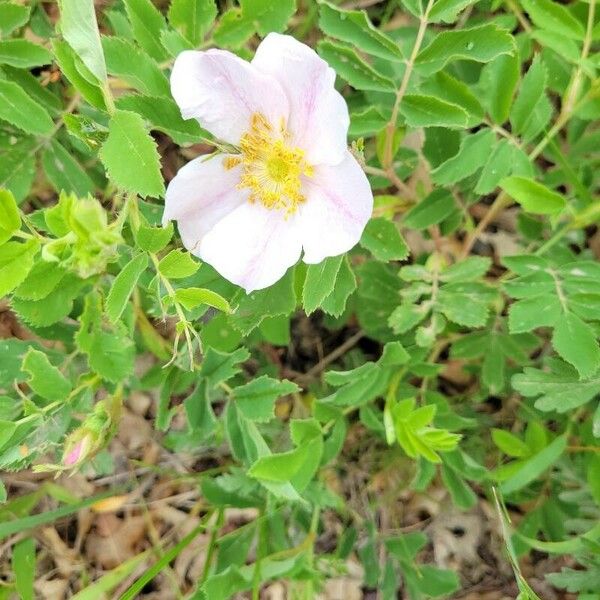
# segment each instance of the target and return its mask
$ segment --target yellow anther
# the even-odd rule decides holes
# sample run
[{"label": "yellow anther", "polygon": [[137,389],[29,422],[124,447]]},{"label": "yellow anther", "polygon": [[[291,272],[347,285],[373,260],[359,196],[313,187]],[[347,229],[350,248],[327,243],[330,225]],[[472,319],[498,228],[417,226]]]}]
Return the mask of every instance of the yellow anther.
[{"label": "yellow anther", "polygon": [[250,202],[260,201],[266,208],[284,210],[287,215],[293,214],[301,203],[305,202],[306,198],[301,192],[302,176],[313,176],[313,167],[305,161],[304,152],[299,148],[288,145],[289,135],[283,122],[276,130],[262,114],[256,113],[252,116],[250,129],[242,136],[239,146],[241,151],[239,156],[225,158],[223,164],[226,169],[230,169],[238,165],[242,165],[242,174],[238,185],[240,189],[246,188],[250,190]]}]

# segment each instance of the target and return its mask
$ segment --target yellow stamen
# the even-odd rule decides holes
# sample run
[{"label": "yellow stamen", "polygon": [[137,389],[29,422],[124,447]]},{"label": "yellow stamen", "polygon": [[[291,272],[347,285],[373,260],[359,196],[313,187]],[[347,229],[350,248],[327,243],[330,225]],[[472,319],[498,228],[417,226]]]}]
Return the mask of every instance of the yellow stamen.
[{"label": "yellow stamen", "polygon": [[284,210],[287,215],[293,214],[301,203],[305,202],[306,198],[301,192],[302,176],[312,176],[314,168],[305,161],[304,151],[299,148],[288,145],[290,136],[282,122],[277,131],[261,113],[255,113],[252,117],[250,129],[242,137],[239,144],[241,152],[239,156],[225,158],[223,164],[227,170],[241,164],[242,173],[238,187],[250,189],[250,202],[260,201],[266,208]]}]

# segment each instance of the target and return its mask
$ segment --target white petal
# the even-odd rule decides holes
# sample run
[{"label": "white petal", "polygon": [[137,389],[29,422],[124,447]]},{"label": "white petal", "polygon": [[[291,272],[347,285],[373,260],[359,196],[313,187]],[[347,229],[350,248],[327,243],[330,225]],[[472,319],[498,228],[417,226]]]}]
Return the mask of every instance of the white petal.
[{"label": "white petal", "polygon": [[277,81],[230,52],[214,49],[205,52],[193,51],[185,51],[178,55],[174,65],[171,77],[171,92],[181,111],[184,118],[196,118],[204,128],[220,139],[235,144],[239,142],[241,135],[249,129],[250,119],[253,113],[262,113],[272,124],[279,124],[281,119],[288,120],[289,107],[286,95]]},{"label": "white petal", "polygon": [[347,133],[349,125],[349,117],[346,102],[334,87],[335,71],[309,47],[290,36],[270,32],[259,46],[252,63],[257,69],[277,79],[287,95],[290,105],[290,115],[288,126],[298,146],[306,150],[308,161],[314,165],[323,164],[334,165],[343,160],[347,145]]},{"label": "white petal", "polygon": [[224,155],[219,155],[211,158],[201,157],[193,160],[180,169],[175,177],[169,184],[166,192],[163,224],[176,219],[183,244],[189,250],[195,253],[202,237],[221,219],[247,200],[248,192],[237,189],[240,177],[240,168],[225,169],[223,165]]},{"label": "white petal", "polygon": [[276,282],[286,273],[287,269],[298,261],[301,251],[301,244],[298,233],[296,220],[292,218],[286,219],[282,211],[265,209],[261,204],[247,202],[221,220],[203,239],[199,248],[199,257],[214,267],[223,277],[242,287],[248,292],[268,287]]},{"label": "white petal", "polygon": [[306,203],[302,205],[299,216],[305,263],[313,264],[318,263],[328,257],[338,255],[348,251],[358,242],[371,215],[373,206],[373,195],[368,181],[361,167],[350,153],[346,152],[343,162],[335,166],[319,166],[316,170],[314,177],[306,180],[304,191],[307,198]]}]

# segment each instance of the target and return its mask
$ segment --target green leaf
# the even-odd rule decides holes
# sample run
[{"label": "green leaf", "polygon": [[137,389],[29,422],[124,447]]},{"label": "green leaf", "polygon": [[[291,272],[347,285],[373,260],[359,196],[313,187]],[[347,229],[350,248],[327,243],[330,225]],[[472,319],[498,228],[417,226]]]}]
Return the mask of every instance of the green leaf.
[{"label": "green leaf", "polygon": [[29,19],[30,11],[29,7],[9,2],[0,4],[0,35],[6,36],[19,27],[25,24]]},{"label": "green leaf", "polygon": [[181,249],[175,249],[160,260],[158,268],[162,275],[169,279],[178,279],[188,277],[194,274],[200,268],[200,263],[193,258],[191,254]]},{"label": "green leaf", "polygon": [[344,312],[348,298],[357,287],[356,278],[352,269],[349,264],[348,257],[344,257],[341,264],[336,278],[335,285],[332,291],[321,304],[321,309],[326,313],[335,317],[339,316]]},{"label": "green leaf", "polygon": [[156,253],[162,250],[171,240],[173,233],[173,226],[170,221],[165,227],[152,227],[146,224],[145,219],[134,233],[136,245],[141,249],[150,253]]},{"label": "green leaf", "polygon": [[72,389],[70,382],[66,379],[58,369],[52,365],[44,353],[34,349],[30,348],[23,358],[22,370],[30,375],[27,381],[30,388],[38,395],[50,401],[65,401]]},{"label": "green leaf", "polygon": [[160,61],[169,59],[166,51],[160,42],[162,31],[167,29],[166,21],[158,9],[152,4],[151,0],[124,0],[125,8],[136,40],[145,51],[153,58]]},{"label": "green leaf", "polygon": [[562,195],[529,178],[518,176],[511,176],[501,180],[500,187],[523,207],[525,211],[537,214],[548,214],[552,215],[560,212],[566,207],[566,200]]},{"label": "green leaf", "polygon": [[384,218],[380,217],[371,219],[368,223],[364,231],[360,241],[361,245],[372,253],[375,258],[381,261],[403,260],[407,258],[409,253],[409,249],[407,245],[394,222]]},{"label": "green leaf", "polygon": [[245,18],[240,9],[232,8],[223,14],[214,32],[214,39],[217,44],[232,48],[238,48],[244,44],[254,33],[254,27],[251,21]]},{"label": "green leaf", "polygon": [[576,370],[569,366],[567,370],[562,368],[560,372],[549,372],[526,367],[523,373],[515,375],[512,379],[512,387],[525,397],[539,397],[534,404],[537,409],[545,412],[554,411],[565,413],[585,404],[595,397],[600,391],[600,378],[593,378],[581,382],[579,375]]},{"label": "green leaf", "polygon": [[503,139],[496,144],[488,155],[475,188],[475,193],[483,195],[488,194],[495,190],[501,180],[509,175],[514,165],[515,154],[517,150],[514,145],[507,140]]},{"label": "green leaf", "polygon": [[492,130],[485,128],[476,133],[465,136],[462,141],[458,153],[434,169],[431,173],[432,178],[435,183],[442,185],[454,184],[462,180],[476,172],[485,162],[491,151],[496,138]]},{"label": "green leaf", "polygon": [[560,356],[576,368],[583,380],[595,374],[600,366],[600,348],[593,329],[572,312],[561,315],[555,326],[552,341],[553,346]]},{"label": "green leaf", "polygon": [[404,117],[407,125],[414,127],[451,127],[463,128],[467,126],[469,117],[467,112],[461,107],[457,105],[433,96],[416,94],[407,94],[404,97],[400,106],[400,112]]},{"label": "green leaf", "polygon": [[109,135],[100,152],[100,157],[106,168],[108,176],[117,186],[125,191],[137,193],[143,196],[152,196],[156,197],[164,195],[164,185],[160,170],[159,155],[156,148],[156,144],[147,132],[141,117],[133,112],[118,110],[113,114],[109,124]]},{"label": "green leaf", "polygon": [[464,480],[455,470],[445,464],[442,464],[441,475],[443,481],[451,496],[453,504],[460,509],[467,510],[473,507],[477,502],[477,496]]},{"label": "green leaf", "polygon": [[240,364],[250,358],[250,353],[244,348],[240,348],[232,353],[226,353],[220,352],[208,346],[200,368],[200,376],[206,379],[209,386],[214,387],[221,383],[230,379],[242,370]]},{"label": "green leaf", "polygon": [[385,59],[396,61],[403,60],[403,56],[398,44],[374,27],[364,11],[353,11],[343,10],[323,0],[319,6],[320,15],[319,24],[322,31],[326,34],[345,42],[349,43],[367,53]]},{"label": "green leaf", "polygon": [[24,90],[18,84],[8,81],[0,80],[0,119],[5,120],[26,132],[36,135],[48,136],[53,132],[54,124],[46,109],[30,98]]},{"label": "green leaf", "polygon": [[561,456],[565,450],[567,445],[567,437],[563,435],[558,437],[549,445],[526,461],[515,473],[500,485],[500,489],[503,494],[511,494],[527,486],[547,470],[552,467]]},{"label": "green leaf", "polygon": [[428,20],[433,23],[441,22],[452,23],[457,19],[458,13],[470,5],[474,4],[479,0],[437,0],[430,11]]},{"label": "green leaf", "polygon": [[[15,144],[0,145],[0,188],[5,188],[9,190],[13,193],[18,204],[22,202],[29,193],[36,171],[36,161],[34,155],[37,148],[37,143],[35,139],[31,137],[18,139]],[[6,136],[10,141],[14,141],[14,136]]]},{"label": "green leaf", "polygon": [[238,409],[247,419],[258,422],[267,422],[275,416],[274,411],[275,401],[282,396],[286,395],[299,391],[299,387],[295,384],[287,380],[279,381],[264,375],[242,386],[233,389],[232,396]]},{"label": "green leaf", "polygon": [[199,45],[204,38],[204,36],[212,24],[217,14],[217,8],[215,4],[215,0],[172,0],[168,13],[169,23],[186,38],[194,47]]},{"label": "green leaf", "polygon": [[93,0],[58,0],[61,15],[60,24],[61,33],[89,70],[101,83],[107,80],[107,73],[98,30]]},{"label": "green leaf", "polygon": [[545,66],[537,54],[522,81],[519,90],[519,91],[511,110],[510,115],[512,130],[515,134],[519,134],[523,132],[532,118],[532,106],[534,108],[544,93],[546,84],[547,72]]},{"label": "green leaf", "polygon": [[[122,79],[136,89],[145,94],[160,96],[170,96],[169,84],[167,79],[154,60],[147,54],[129,41],[122,38],[102,36],[102,47],[105,54],[108,72]],[[122,107],[129,110],[127,107]]]},{"label": "green leaf", "polygon": [[486,63],[501,55],[514,53],[516,49],[514,38],[506,31],[498,28],[493,23],[467,29],[448,30],[438,33],[431,43],[418,54],[415,63],[415,68],[424,75],[430,75],[440,70],[449,62],[455,60],[468,60]]},{"label": "green leaf", "polygon": [[483,278],[491,266],[491,260],[487,257],[475,256],[471,256],[454,264],[442,271],[440,275],[440,280],[446,282],[461,282],[474,281]]},{"label": "green leaf", "polygon": [[36,542],[34,537],[28,537],[15,543],[12,554],[12,569],[15,576],[15,587],[20,599],[21,600],[34,600],[35,596],[34,589],[34,582],[36,574]]},{"label": "green leaf", "polygon": [[190,311],[200,305],[207,305],[226,313],[230,313],[231,309],[228,301],[219,294],[211,290],[203,288],[194,287],[190,288],[181,288],[176,290],[174,298]]},{"label": "green leaf", "polygon": [[115,101],[117,108],[134,112],[140,114],[149,124],[150,128],[164,132],[172,138],[179,145],[198,143],[201,137],[206,134],[195,119],[184,120],[178,107],[172,99],[163,97],[135,95],[123,95]]},{"label": "green leaf", "polygon": [[413,229],[424,229],[430,226],[441,222],[455,210],[455,203],[451,192],[442,188],[438,188],[432,192],[407,212],[403,221],[403,226]]},{"label": "green leaf", "polygon": [[85,100],[93,106],[102,110],[106,109],[103,92],[99,84],[94,81],[95,77],[87,68],[71,47],[65,41],[54,39],[52,42],[52,48],[61,71]]},{"label": "green leaf", "polygon": [[296,0],[278,0],[276,3],[271,0],[240,0],[243,15],[245,19],[254,23],[256,30],[261,36],[265,36],[272,31],[280,32],[284,30],[288,21],[294,13],[296,8]]},{"label": "green leaf", "polygon": [[4,244],[7,241],[21,228],[21,219],[15,199],[12,193],[8,190],[0,189],[0,245]]},{"label": "green leaf", "polygon": [[285,276],[272,286],[266,289],[257,291],[247,294],[240,292],[238,296],[239,303],[234,313],[230,318],[234,327],[246,335],[258,326],[267,316],[286,315],[291,314],[296,307],[296,297],[294,287],[294,269],[289,269]]},{"label": "green leaf", "polygon": [[135,347],[133,341],[125,335],[123,329],[114,329],[110,331],[104,327],[99,297],[92,292],[85,297],[85,307],[80,319],[80,328],[75,338],[79,349],[87,355],[90,368],[101,377],[106,380],[115,383],[122,381],[132,373],[135,359]]},{"label": "green leaf", "polygon": [[508,456],[516,458],[521,458],[529,456],[531,452],[530,448],[519,438],[513,434],[504,430],[493,428],[492,431],[492,439],[497,447]]},{"label": "green leaf", "polygon": [[39,249],[39,241],[31,239],[24,243],[12,242],[8,242],[0,247],[0,297],[5,296],[19,285],[27,276],[33,265],[34,258]]},{"label": "green leaf", "polygon": [[546,294],[523,299],[511,305],[509,309],[509,329],[511,333],[517,333],[528,332],[540,327],[554,326],[561,316],[562,308],[559,300],[557,296],[553,294]]},{"label": "green leaf", "polygon": [[26,69],[46,65],[52,63],[52,54],[43,47],[24,39],[10,39],[8,40],[0,40],[0,65],[4,64],[19,68]]},{"label": "green leaf", "polygon": [[480,78],[481,96],[483,103],[487,105],[488,111],[495,123],[499,124],[503,124],[508,118],[513,96],[519,80],[520,74],[520,62],[516,56],[506,55],[501,55],[484,67]]},{"label": "green leaf", "polygon": [[335,286],[338,273],[343,259],[343,255],[339,256],[327,258],[320,263],[308,265],[306,277],[304,284],[302,298],[304,309],[307,315],[313,313],[316,309],[320,307],[325,300],[332,292]]},{"label": "green leaf", "polygon": [[42,158],[42,163],[46,174],[50,182],[57,192],[75,193],[78,197],[84,197],[95,192],[96,186],[86,172],[73,156],[73,153],[66,150],[67,149],[54,138],[44,151]]},{"label": "green leaf", "polygon": [[522,5],[532,20],[540,29],[549,31],[560,36],[577,40],[582,40],[585,34],[583,26],[571,13],[565,6],[551,0],[521,0]]},{"label": "green leaf", "polygon": [[38,260],[34,265],[24,281],[18,286],[14,292],[16,297],[32,300],[39,300],[43,299],[51,293],[59,284],[65,276],[67,272],[62,266],[57,263]]},{"label": "green leaf", "polygon": [[348,82],[350,85],[359,90],[381,91],[394,92],[396,87],[393,81],[378,72],[371,66],[361,59],[353,48],[327,40],[323,40],[318,43],[318,51],[322,58],[328,62],[330,66],[334,68],[338,75]]},{"label": "green leaf", "polygon": [[488,317],[490,304],[496,296],[495,291],[484,284],[479,282],[468,282],[464,283],[452,283],[444,285],[440,290],[438,296],[438,307],[448,319],[456,323],[469,327],[480,327],[484,325]]},{"label": "green leaf", "polygon": [[133,258],[127,263],[119,273],[114,280],[106,300],[106,311],[109,318],[113,323],[119,319],[124,310],[128,300],[132,293],[137,281],[148,265],[148,259],[146,254],[139,254]]}]

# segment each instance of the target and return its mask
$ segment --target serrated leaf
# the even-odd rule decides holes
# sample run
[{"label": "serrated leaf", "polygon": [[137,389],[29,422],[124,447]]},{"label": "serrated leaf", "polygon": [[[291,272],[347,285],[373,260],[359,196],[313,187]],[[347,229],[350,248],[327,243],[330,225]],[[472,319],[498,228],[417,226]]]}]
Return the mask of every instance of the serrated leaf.
[{"label": "serrated leaf", "polygon": [[30,348],[23,358],[22,370],[30,375],[27,381],[30,388],[38,395],[50,401],[65,401],[70,393],[72,388],[71,384],[56,367],[52,365],[44,353],[34,349]]},{"label": "serrated leaf", "polygon": [[4,244],[7,241],[21,228],[21,220],[18,208],[13,194],[9,190],[0,189],[0,245]]},{"label": "serrated leaf", "polygon": [[511,333],[519,333],[531,331],[539,327],[554,326],[560,318],[562,307],[556,295],[551,294],[549,295],[537,296],[520,300],[509,307],[509,329]]},{"label": "serrated leaf", "polygon": [[164,185],[160,170],[159,155],[156,148],[156,144],[146,130],[142,118],[135,113],[121,110],[116,110],[109,123],[109,134],[100,151],[100,156],[109,177],[118,187],[126,191],[137,193],[143,196],[152,196],[156,197],[164,195]]},{"label": "serrated leaf", "polygon": [[27,40],[23,39],[10,39],[8,40],[0,40],[0,65],[4,64],[19,68],[26,69],[46,65],[52,63],[52,56],[50,52],[43,47]]},{"label": "serrated leaf", "polygon": [[169,23],[177,30],[194,46],[198,46],[203,39],[205,34],[212,24],[217,14],[217,8],[215,4],[215,0],[173,0],[170,5],[168,13]]},{"label": "serrated leaf", "polygon": [[42,156],[42,163],[46,174],[51,184],[57,192],[75,193],[78,197],[84,197],[94,192],[96,187],[94,183],[82,167],[68,150],[54,138],[46,148]]},{"label": "serrated leaf", "polygon": [[454,184],[466,178],[474,173],[483,166],[491,151],[496,138],[492,130],[485,128],[474,134],[466,135],[461,142],[458,153],[431,171],[432,180],[436,183],[442,185]]},{"label": "serrated leaf", "polygon": [[252,23],[249,19],[244,18],[241,9],[233,8],[224,13],[220,19],[214,31],[214,38],[216,43],[222,46],[233,48],[238,48],[244,44],[254,33],[254,27]]},{"label": "serrated leaf", "polygon": [[584,30],[583,26],[571,13],[565,6],[551,0],[521,0],[522,5],[533,21],[540,29],[549,31],[560,36],[578,40],[584,39]]},{"label": "serrated leaf", "polygon": [[219,294],[211,290],[204,288],[193,287],[191,288],[181,288],[176,290],[175,295],[176,300],[189,310],[191,310],[201,305],[207,305],[226,313],[230,313],[231,309],[228,301]]},{"label": "serrated leaf", "polygon": [[433,23],[441,22],[452,23],[457,19],[458,13],[470,5],[474,4],[479,0],[437,0],[429,13],[429,21]]},{"label": "serrated leaf", "polygon": [[340,317],[346,308],[346,304],[349,297],[353,293],[357,286],[356,278],[350,265],[347,257],[344,257],[337,275],[334,287],[330,294],[324,300],[321,305],[321,309],[326,313],[335,317]]},{"label": "serrated leaf", "polygon": [[511,176],[501,180],[500,187],[523,207],[525,211],[537,214],[556,214],[563,210],[566,205],[566,199],[560,194],[551,190],[544,185],[529,178],[518,176]]},{"label": "serrated leaf", "polygon": [[122,79],[136,89],[145,94],[165,97],[170,96],[169,84],[167,79],[155,61],[147,54],[129,41],[122,38],[102,36],[102,47],[105,54],[108,72]]},{"label": "serrated leaf", "polygon": [[407,125],[414,127],[454,127],[463,128],[467,126],[469,118],[468,114],[462,107],[433,96],[417,94],[407,94],[404,97],[400,106],[400,112],[404,117]]},{"label": "serrated leaf", "polygon": [[[106,109],[105,102],[102,90],[99,84],[93,81],[94,77],[67,42],[55,38],[52,42],[52,48],[57,62],[60,68],[61,72],[81,94],[85,100],[93,106],[102,110]],[[87,73],[85,77],[83,73]]]},{"label": "serrated leaf", "polygon": [[264,375],[255,379],[247,384],[234,388],[232,392],[232,397],[235,402],[238,409],[247,419],[258,422],[267,422],[275,416],[274,412],[275,402],[279,397],[299,391],[299,387],[295,384],[286,380],[280,381]]},{"label": "serrated leaf", "polygon": [[65,39],[74,50],[89,70],[101,83],[107,79],[106,67],[100,41],[93,0],[58,0],[61,15],[60,24],[61,33]]},{"label": "serrated leaf", "polygon": [[148,257],[144,254],[139,254],[131,259],[118,274],[114,280],[106,300],[106,311],[110,320],[114,323],[119,319],[134,288],[139,278],[148,265]]},{"label": "serrated leaf", "polygon": [[26,132],[30,134],[48,136],[53,130],[54,124],[46,109],[30,98],[20,86],[13,82],[0,80],[0,119],[5,120]]},{"label": "serrated leaf", "polygon": [[247,20],[255,24],[256,30],[261,36],[265,36],[272,31],[280,32],[284,30],[287,23],[294,13],[296,8],[296,0],[278,0],[276,3],[271,0],[240,0],[243,16]]},{"label": "serrated leaf", "polygon": [[200,263],[193,258],[191,254],[181,249],[175,249],[160,260],[158,268],[162,275],[169,279],[178,279],[188,277],[194,274],[200,268]]},{"label": "serrated leaf", "polygon": [[305,312],[309,315],[317,309],[331,293],[335,286],[337,276],[343,259],[343,255],[339,256],[327,258],[320,263],[308,265],[306,277],[304,284],[302,300]]},{"label": "serrated leaf", "polygon": [[170,241],[174,231],[172,223],[170,222],[164,227],[152,227],[144,223],[140,224],[139,228],[134,233],[136,245],[141,249],[147,252],[156,253],[162,250]]},{"label": "serrated leaf", "polygon": [[328,62],[330,66],[334,68],[338,75],[348,82],[351,86],[359,90],[383,91],[394,92],[396,87],[393,81],[378,72],[371,66],[361,59],[354,49],[345,45],[332,42],[333,41],[324,40],[318,43],[318,50],[321,57]]},{"label": "serrated leaf", "polygon": [[166,51],[160,42],[161,36],[161,32],[167,29],[167,25],[163,16],[157,8],[152,4],[151,0],[124,0],[125,7],[135,38],[141,47],[153,58],[160,61],[168,58]]},{"label": "serrated leaf", "polygon": [[532,368],[526,367],[523,373],[514,375],[512,379],[512,385],[517,392],[526,397],[539,397],[534,404],[537,409],[545,412],[554,411],[565,413],[575,409],[587,403],[600,392],[600,378],[595,377],[582,382],[575,369],[570,367],[570,371],[557,373],[544,371]]},{"label": "serrated leaf", "polygon": [[67,272],[62,266],[57,263],[38,260],[34,265],[24,281],[20,284],[14,292],[15,297],[31,300],[40,300],[44,298],[56,288],[65,276]]},{"label": "serrated leaf", "polygon": [[547,73],[544,65],[539,56],[536,56],[522,80],[519,90],[510,112],[510,119],[512,126],[512,130],[515,134],[519,134],[524,131],[528,123],[532,117],[532,107],[535,107],[545,90]]},{"label": "serrated leaf", "polygon": [[182,145],[196,143],[206,134],[195,119],[184,120],[176,103],[169,98],[153,96],[144,96],[136,94],[122,96],[116,100],[117,108],[138,113],[149,123],[151,129],[155,129],[163,132],[170,136],[177,144]]},{"label": "serrated leaf", "polygon": [[294,270],[290,268],[285,276],[272,286],[268,288],[247,294],[240,292],[238,297],[239,301],[237,308],[230,318],[234,327],[246,335],[258,326],[268,316],[284,315],[291,314],[296,307],[296,297],[293,278]]},{"label": "serrated leaf", "polygon": [[250,358],[250,353],[244,348],[240,348],[231,353],[226,353],[215,350],[214,348],[208,347],[200,368],[200,376],[206,379],[209,386],[214,387],[221,383],[230,379],[242,370],[240,364]]},{"label": "serrated leaf", "polygon": [[33,265],[33,260],[39,249],[39,241],[31,239],[24,243],[12,242],[8,242],[0,247],[0,297],[5,296],[20,284],[27,276]]},{"label": "serrated leaf", "polygon": [[467,29],[460,29],[445,31],[437,34],[431,43],[418,54],[415,63],[415,68],[424,75],[430,75],[442,69],[448,62],[460,59],[486,63],[501,55],[514,53],[516,49],[514,38],[506,31],[498,28],[493,23]]},{"label": "serrated leaf", "polygon": [[502,139],[498,142],[489,154],[484,165],[475,188],[475,192],[483,195],[491,193],[499,184],[502,179],[509,175],[512,170],[514,161],[515,147],[507,140]]},{"label": "serrated leaf", "polygon": [[371,219],[368,223],[364,231],[360,241],[361,245],[372,253],[375,258],[382,261],[403,260],[407,258],[409,253],[409,249],[407,245],[394,222],[384,218],[380,217]]},{"label": "serrated leaf", "polygon": [[482,102],[487,106],[489,114],[497,124],[503,124],[508,118],[513,96],[520,77],[520,62],[516,56],[502,55],[492,61],[483,68],[480,80]]},{"label": "serrated leaf", "polygon": [[350,44],[364,52],[385,59],[397,61],[404,59],[398,44],[373,26],[364,11],[352,11],[344,10],[324,1],[319,4],[320,17],[319,24],[322,31],[328,35]]},{"label": "serrated leaf", "polygon": [[552,340],[552,344],[560,356],[576,368],[583,380],[595,374],[600,366],[600,348],[593,329],[572,312],[568,312],[561,316],[555,326]]},{"label": "serrated leaf", "polygon": [[455,208],[455,202],[453,196],[449,191],[442,188],[438,188],[432,192],[407,212],[403,221],[403,226],[414,229],[423,229],[443,221]]}]

